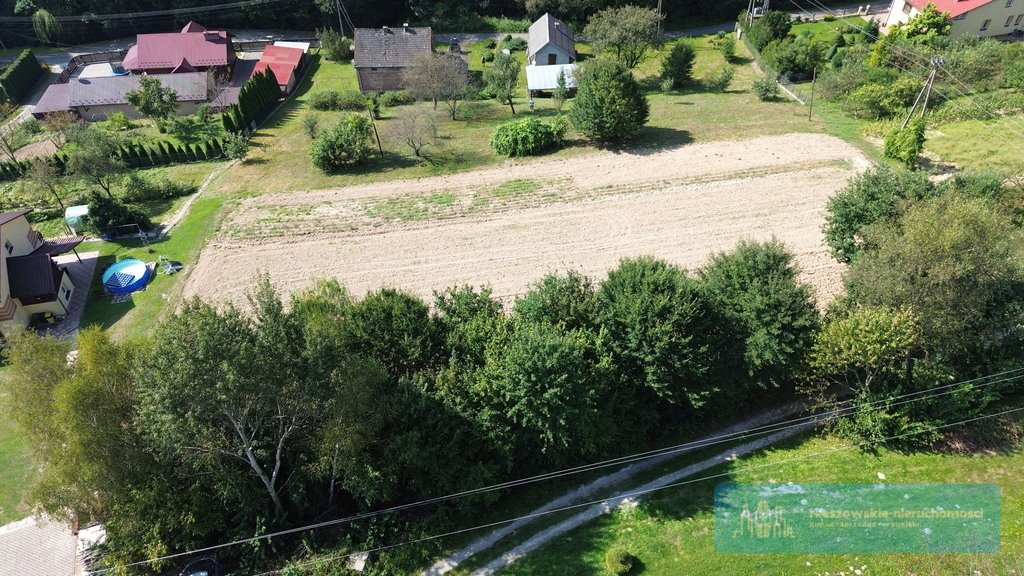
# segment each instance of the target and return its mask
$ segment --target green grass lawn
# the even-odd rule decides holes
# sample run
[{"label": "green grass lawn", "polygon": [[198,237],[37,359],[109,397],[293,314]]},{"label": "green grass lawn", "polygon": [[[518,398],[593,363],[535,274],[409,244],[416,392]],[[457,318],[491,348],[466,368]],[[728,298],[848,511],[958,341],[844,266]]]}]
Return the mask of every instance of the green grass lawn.
[{"label": "green grass lawn", "polygon": [[795,24],[790,31],[790,35],[796,36],[803,33],[808,32],[815,36],[820,38],[823,43],[829,45],[835,42],[840,32],[847,24],[859,27],[865,25],[866,21],[861,16],[848,16],[850,17],[839,18],[830,22],[821,20],[813,22],[808,22]]},{"label": "green grass lawn", "polygon": [[[629,574],[659,575],[718,574],[741,575],[783,574],[790,575],[852,574],[847,567],[868,566],[862,574],[1020,574],[1024,563],[1024,483],[1018,478],[1024,462],[1021,440],[1024,420],[1018,413],[978,425],[976,437],[988,437],[985,449],[969,454],[930,452],[907,454],[884,450],[874,455],[850,449],[847,443],[830,435],[794,441],[740,460],[701,476],[724,472],[729,476],[659,491],[633,511],[615,512],[568,534],[520,560],[501,573],[513,576],[605,575],[604,554],[612,546],[622,546],[638,558],[640,566]],[[847,555],[802,554],[725,554],[716,552],[713,539],[712,494],[716,482],[780,483],[877,483],[881,472],[888,483],[996,483],[1002,487],[1002,546],[998,554],[979,555],[869,554]]]},{"label": "green grass lawn", "polygon": [[[309,158],[310,141],[302,128],[301,117],[309,112],[318,116],[320,126],[329,126],[346,112],[314,112],[306,109],[305,103],[311,93],[323,90],[356,90],[355,74],[351,64],[318,60],[313,63],[309,76],[300,84],[295,96],[253,137],[254,149],[248,162],[233,167],[222,188],[227,192],[249,195],[344,186],[375,181],[421,177],[496,165],[506,160],[492,151],[488,142],[496,126],[513,118],[508,107],[493,100],[480,100],[464,103],[456,120],[451,120],[444,105],[439,105],[440,146],[431,153],[432,163],[415,157],[408,149],[388,136],[388,122],[408,108],[403,106],[383,110],[383,119],[377,123],[385,151],[385,160],[376,159],[345,174],[327,175],[315,168]],[[649,96],[651,107],[650,122],[627,147],[645,148],[682,145],[691,142],[742,138],[799,131],[824,133],[830,126],[818,119],[807,120],[805,109],[788,101],[762,103],[749,90],[758,73],[749,63],[749,56],[740,45],[733,85],[723,94],[704,92],[697,81],[670,95],[660,92],[660,62],[672,44],[655,52],[635,70]],[[694,77],[725,64],[713,41],[713,36],[685,40],[699,48]],[[547,156],[562,157],[597,150],[594,146],[570,131],[566,147]],[[485,49],[482,43],[469,43],[462,47],[469,53],[470,71],[481,76],[484,67],[479,58]],[[545,119],[558,115],[551,98],[537,98],[535,114]],[[514,101],[518,113],[528,115],[525,96]],[[590,48],[582,43],[577,49],[584,57]],[[431,103],[418,103],[409,106],[431,107]],[[515,52],[517,60],[526,58],[522,52]],[[525,73],[521,79],[525,91]]]},{"label": "green grass lawn", "polygon": [[[0,394],[0,526],[28,515],[28,511],[24,506],[24,494],[32,480],[34,472],[30,450],[25,439],[9,418],[9,410],[5,407],[6,398]],[[0,371],[0,378],[6,377],[4,372]]]},{"label": "green grass lawn", "polygon": [[931,153],[948,162],[965,167],[1006,171],[1018,174],[1024,174],[1024,158],[1021,154],[1022,143],[1021,138],[1024,115],[1017,115],[986,121],[973,120],[929,126],[925,148],[926,153]]}]

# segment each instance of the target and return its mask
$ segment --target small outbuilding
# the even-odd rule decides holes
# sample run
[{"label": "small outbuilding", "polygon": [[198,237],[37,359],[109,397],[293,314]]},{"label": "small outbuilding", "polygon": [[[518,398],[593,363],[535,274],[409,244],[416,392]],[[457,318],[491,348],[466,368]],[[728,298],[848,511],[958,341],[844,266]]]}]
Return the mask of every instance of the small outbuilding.
[{"label": "small outbuilding", "polygon": [[564,75],[567,89],[571,91],[575,90],[575,80],[573,75],[576,64],[561,64],[550,66],[538,66],[530,65],[526,66],[526,70],[527,88],[531,95],[541,92],[551,92],[555,90],[558,85],[558,78],[560,74]]},{"label": "small outbuilding", "polygon": [[547,13],[546,13],[529,27],[527,58],[528,64],[538,66],[570,64],[576,62],[575,37],[571,28],[563,22]]},{"label": "small outbuilding", "polygon": [[282,93],[288,95],[295,87],[304,56],[303,50],[299,48],[274,45],[267,45],[252,73],[254,75],[269,68],[273,71]]},{"label": "small outbuilding", "polygon": [[371,29],[363,28],[356,28],[353,49],[353,65],[356,71],[359,89],[364,92],[376,92],[404,89],[404,71],[412,66],[418,56],[433,53],[433,33],[431,27],[415,27],[403,26],[400,30],[387,27]]}]

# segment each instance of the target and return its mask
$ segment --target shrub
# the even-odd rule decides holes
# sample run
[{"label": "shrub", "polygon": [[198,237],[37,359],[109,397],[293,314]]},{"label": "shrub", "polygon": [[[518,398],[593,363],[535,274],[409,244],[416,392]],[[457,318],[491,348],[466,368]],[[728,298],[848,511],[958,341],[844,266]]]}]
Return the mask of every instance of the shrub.
[{"label": "shrub", "polygon": [[773,79],[767,76],[761,76],[752,84],[752,90],[759,99],[763,101],[774,101],[778,99],[780,94],[778,83]]},{"label": "shrub", "polygon": [[665,78],[661,84],[661,88],[662,92],[667,93],[672,92],[675,88],[675,82],[670,78]]},{"label": "shrub", "polygon": [[735,72],[733,67],[728,65],[706,72],[702,77],[701,82],[706,90],[713,92],[724,92],[732,82]]},{"label": "shrub", "polygon": [[1024,60],[1018,60],[1008,64],[1004,72],[1003,83],[1006,88],[1013,88],[1024,89]]},{"label": "shrub", "polygon": [[719,41],[718,48],[721,53],[727,62],[731,62],[735,59],[736,39],[732,36],[726,36]]},{"label": "shrub", "polygon": [[124,199],[129,202],[143,202],[155,200],[174,198],[191,194],[197,191],[199,187],[194,184],[166,178],[151,179],[143,177],[137,172],[130,172],[126,177],[124,183]]},{"label": "shrub", "polygon": [[758,19],[750,28],[748,33],[748,37],[750,41],[757,50],[763,50],[768,44],[774,40],[782,40],[786,38],[792,26],[791,18],[787,12],[772,10],[766,13]]},{"label": "shrub", "polygon": [[836,20],[836,15],[832,13],[827,13],[822,18],[824,22],[832,22]]},{"label": "shrub", "polygon": [[223,151],[224,155],[229,158],[235,160],[241,160],[247,155],[250,145],[249,139],[241,134],[235,133],[230,133],[224,138]]},{"label": "shrub", "polygon": [[315,110],[328,111],[340,111],[344,110],[353,111],[360,111],[365,109],[366,105],[366,97],[358,91],[352,90],[345,91],[328,90],[313,93],[308,100],[309,106]]},{"label": "shrub", "polygon": [[346,37],[331,29],[325,29],[318,32],[317,36],[321,43],[321,48],[328,60],[337,61],[346,61],[351,60],[353,55],[352,48],[352,41]]},{"label": "shrub", "polygon": [[36,83],[42,75],[42,69],[37,59],[29,49],[24,49],[14,61],[0,71],[0,91],[15,104],[20,102],[30,94]]},{"label": "shrub", "polygon": [[113,112],[108,119],[107,124],[108,129],[118,131],[129,130],[131,127],[131,123],[128,117],[122,112]]},{"label": "shrub", "polygon": [[527,42],[525,39],[516,37],[503,41],[503,48],[507,49],[511,52],[522,51],[526,50],[527,46]]},{"label": "shrub", "polygon": [[824,52],[820,44],[805,35],[794,39],[790,38],[780,41],[774,41],[765,47],[763,54],[764,60],[779,73],[794,79],[806,77],[810,78],[814,69],[823,62]]},{"label": "shrub", "polygon": [[646,122],[649,115],[649,107],[646,97],[630,71],[618,63],[599,59],[584,62],[575,69],[577,92],[570,115],[575,128],[590,138],[604,143],[633,137]]},{"label": "shrub", "polygon": [[302,117],[301,121],[303,129],[307,136],[312,139],[316,137],[318,129],[319,117],[314,113],[307,111]]},{"label": "shrub", "polygon": [[508,42],[512,40],[513,40],[513,36],[511,34],[507,34],[503,37],[502,41],[504,42]]},{"label": "shrub", "polygon": [[153,226],[152,221],[141,210],[127,205],[106,195],[95,191],[90,195],[89,206],[89,221],[97,233],[102,233],[113,227],[136,224],[144,230],[150,230]]},{"label": "shrub", "polygon": [[899,161],[911,169],[915,167],[918,157],[923,150],[925,139],[925,125],[923,119],[915,117],[906,128],[895,128],[886,134],[884,141],[884,156]]},{"label": "shrub", "polygon": [[866,118],[880,118],[887,117],[889,113],[883,104],[888,96],[888,91],[884,85],[870,83],[862,86],[853,91],[844,103],[844,110],[855,117]]},{"label": "shrub", "polygon": [[481,58],[481,62],[486,63],[493,62],[495,57],[495,53],[491,50],[487,50],[483,52]]},{"label": "shrub", "polygon": [[349,115],[341,120],[335,127],[320,133],[314,141],[311,150],[311,159],[316,166],[326,173],[332,173],[340,171],[349,166],[364,162],[369,156],[371,151],[370,140],[372,133],[372,127],[369,119],[361,115]]},{"label": "shrub", "polygon": [[493,39],[489,39],[484,42],[484,48],[488,50],[492,50],[497,47],[495,46],[497,45],[496,41],[492,38]]},{"label": "shrub", "polygon": [[392,91],[386,91],[380,94],[378,98],[380,105],[387,107],[391,107],[410,104],[416,100],[406,91],[402,90],[394,90]]},{"label": "shrub", "polygon": [[672,80],[674,86],[679,86],[691,80],[696,56],[695,50],[691,44],[685,41],[680,41],[675,44],[662,62],[661,69],[661,74],[662,78]]},{"label": "shrub", "polygon": [[627,550],[621,547],[614,547],[609,549],[605,556],[605,564],[607,569],[617,576],[625,575],[633,568],[634,558]]},{"label": "shrub", "polygon": [[544,123],[533,117],[528,117],[503,124],[497,128],[491,138],[490,144],[498,154],[513,157],[535,155],[561,145],[565,131],[556,125]]}]

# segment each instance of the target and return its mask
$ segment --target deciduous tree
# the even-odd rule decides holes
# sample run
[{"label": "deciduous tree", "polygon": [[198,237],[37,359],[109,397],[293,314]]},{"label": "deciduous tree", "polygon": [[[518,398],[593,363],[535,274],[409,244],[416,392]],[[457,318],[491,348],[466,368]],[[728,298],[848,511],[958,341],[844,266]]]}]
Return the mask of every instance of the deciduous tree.
[{"label": "deciduous tree", "polygon": [[498,54],[495,58],[493,64],[484,71],[484,78],[488,89],[500,103],[509,105],[513,116],[515,113],[514,98],[518,91],[518,85],[520,73],[520,67],[517,60],[512,55]]},{"label": "deciduous tree", "polygon": [[660,44],[659,28],[662,17],[657,10],[633,5],[628,5],[618,8],[608,8],[593,15],[584,30],[587,39],[598,53],[607,51],[612,53],[616,60],[628,68],[633,68],[643,60],[649,51]]}]

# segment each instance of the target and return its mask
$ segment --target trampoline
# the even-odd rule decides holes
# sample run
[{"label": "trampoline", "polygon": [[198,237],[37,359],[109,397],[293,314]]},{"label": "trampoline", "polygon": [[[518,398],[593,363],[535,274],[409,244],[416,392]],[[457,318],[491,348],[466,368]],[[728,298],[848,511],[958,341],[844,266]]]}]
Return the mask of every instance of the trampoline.
[{"label": "trampoline", "polygon": [[141,260],[130,258],[113,263],[103,274],[102,282],[107,291],[112,294],[127,294],[144,288],[152,276],[152,270]]}]

